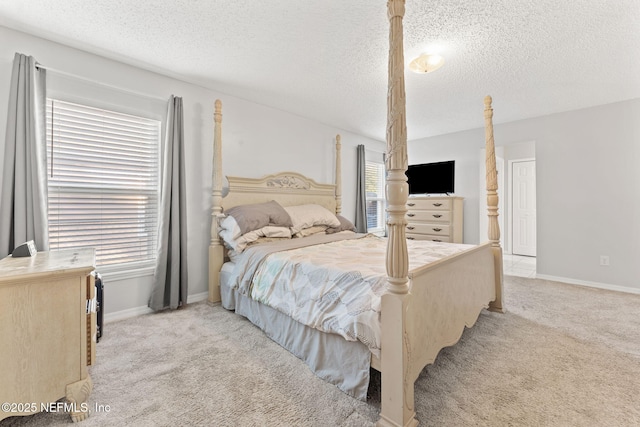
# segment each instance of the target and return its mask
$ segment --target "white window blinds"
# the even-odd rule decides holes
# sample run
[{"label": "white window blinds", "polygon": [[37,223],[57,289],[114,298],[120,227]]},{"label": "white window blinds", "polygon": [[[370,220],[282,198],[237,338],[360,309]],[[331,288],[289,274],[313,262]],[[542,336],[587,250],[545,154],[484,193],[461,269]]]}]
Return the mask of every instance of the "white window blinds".
[{"label": "white window blinds", "polygon": [[365,161],[365,179],[366,199],[367,231],[374,233],[383,233],[385,229],[386,217],[385,186],[385,171],[384,164],[376,162]]},{"label": "white window blinds", "polygon": [[48,210],[50,250],[93,246],[96,250],[97,266],[131,263],[142,266],[148,265],[156,257],[159,195],[159,171],[160,121],[52,99],[47,100]]}]

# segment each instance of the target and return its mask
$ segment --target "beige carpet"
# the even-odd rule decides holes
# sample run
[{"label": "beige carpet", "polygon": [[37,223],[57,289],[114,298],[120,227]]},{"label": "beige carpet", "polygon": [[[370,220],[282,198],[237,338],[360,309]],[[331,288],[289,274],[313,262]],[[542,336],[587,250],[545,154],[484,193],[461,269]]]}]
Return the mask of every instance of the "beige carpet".
[{"label": "beige carpet", "polygon": [[[466,331],[458,344],[441,352],[435,364],[425,369],[416,383],[416,411],[421,425],[444,426],[640,426],[640,295],[623,294],[540,280],[506,276],[505,295],[508,314],[483,313],[475,326]],[[379,376],[373,376],[369,402],[357,401],[315,377],[304,364],[266,337],[246,320],[221,308],[198,303],[176,312],[147,315],[106,325],[104,337],[97,347],[97,365],[90,369],[95,387],[90,399],[91,415],[81,426],[370,426],[376,421],[379,408]],[[0,426],[57,426],[71,423],[67,414],[43,413],[27,417],[13,417],[0,421]],[[95,404],[104,409],[95,411]]]}]

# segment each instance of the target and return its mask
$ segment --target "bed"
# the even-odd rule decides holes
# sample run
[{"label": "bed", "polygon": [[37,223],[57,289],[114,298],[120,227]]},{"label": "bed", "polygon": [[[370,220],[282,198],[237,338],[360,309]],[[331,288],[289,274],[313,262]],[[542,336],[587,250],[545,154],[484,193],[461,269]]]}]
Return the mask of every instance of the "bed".
[{"label": "bed", "polygon": [[[212,222],[209,252],[209,302],[218,302],[246,317],[277,342],[305,361],[316,374],[357,398],[366,392],[370,367],[382,372],[382,393],[379,426],[414,426],[418,424],[414,408],[414,383],[423,368],[434,361],[440,349],[457,343],[465,328],[474,325],[483,309],[502,312],[502,250],[499,243],[497,180],[493,135],[491,98],[487,96],[484,101],[487,199],[489,223],[488,242],[478,245],[457,245],[441,244],[437,254],[433,246],[423,250],[420,243],[406,240],[407,185],[405,172],[407,168],[402,20],[404,13],[404,0],[390,0],[387,5],[390,25],[389,76],[386,166],[387,173],[388,237],[383,240],[369,236],[356,235],[331,224],[338,232],[331,234],[323,232],[297,239],[279,235],[281,230],[265,232],[248,243],[241,256],[227,252],[220,234],[231,228],[223,224],[234,210],[241,211],[250,205],[264,207],[273,203],[285,208],[292,218],[298,218],[299,206],[318,206],[338,217],[341,213],[341,136],[336,137],[336,176],[333,184],[320,184],[298,172],[283,172],[259,178],[227,177],[228,193],[223,198],[223,187],[221,138],[222,106],[218,99],[215,104],[214,159],[212,186]],[[379,306],[368,316],[379,319],[376,332],[357,328],[361,320],[354,320],[356,327],[338,325],[336,330],[326,327],[331,321],[304,322],[308,310],[290,311],[289,306],[304,306],[308,301],[300,302],[306,291],[299,290],[294,304],[287,303],[283,294],[294,292],[287,279],[280,277],[283,291],[263,291],[269,275],[265,259],[275,263],[276,276],[289,268],[284,256],[301,260],[319,260],[340,246],[347,252],[369,251],[385,268],[373,280],[368,273],[358,273],[369,285],[368,293]],[[353,279],[347,271],[322,267],[307,274],[315,280],[318,274]],[[280,210],[275,206],[269,224],[279,223]],[[336,293],[331,290],[313,300],[313,305]],[[232,227],[241,228],[243,237],[247,228],[236,223]],[[272,293],[278,297],[268,302],[265,296]],[[339,284],[340,289],[354,287]]]}]

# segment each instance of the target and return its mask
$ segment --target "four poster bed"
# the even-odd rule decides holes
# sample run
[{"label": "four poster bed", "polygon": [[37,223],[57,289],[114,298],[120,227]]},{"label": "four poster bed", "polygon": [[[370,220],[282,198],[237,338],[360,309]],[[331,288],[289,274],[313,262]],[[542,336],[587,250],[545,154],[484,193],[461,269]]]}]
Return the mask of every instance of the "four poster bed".
[{"label": "four poster bed", "polygon": [[[423,368],[434,361],[440,349],[457,343],[465,327],[473,326],[483,308],[502,312],[502,251],[499,244],[497,185],[493,136],[491,98],[485,97],[487,193],[489,224],[489,242],[477,246],[419,241],[407,241],[405,233],[408,192],[405,173],[407,166],[402,21],[405,0],[389,0],[390,35],[388,110],[386,167],[387,173],[388,239],[352,233],[350,222],[341,217],[341,136],[336,136],[336,175],[334,184],[320,184],[297,172],[284,172],[260,178],[227,177],[229,192],[224,198],[221,153],[221,102],[216,100],[215,113],[212,226],[209,253],[209,299],[248,318],[274,340],[305,361],[316,374],[357,398],[365,398],[370,366],[382,373],[382,388],[380,426],[415,426],[414,383]],[[318,308],[330,314],[315,314]]]}]

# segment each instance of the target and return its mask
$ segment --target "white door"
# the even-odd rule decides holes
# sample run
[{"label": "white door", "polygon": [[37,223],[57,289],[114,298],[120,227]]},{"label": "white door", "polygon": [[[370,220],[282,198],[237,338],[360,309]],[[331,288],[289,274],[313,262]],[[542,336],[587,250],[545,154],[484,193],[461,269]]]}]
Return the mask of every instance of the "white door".
[{"label": "white door", "polygon": [[517,255],[536,256],[536,191],[535,160],[530,160],[526,161],[515,161],[512,163],[513,197],[512,210],[513,214],[512,227],[512,253]]}]

